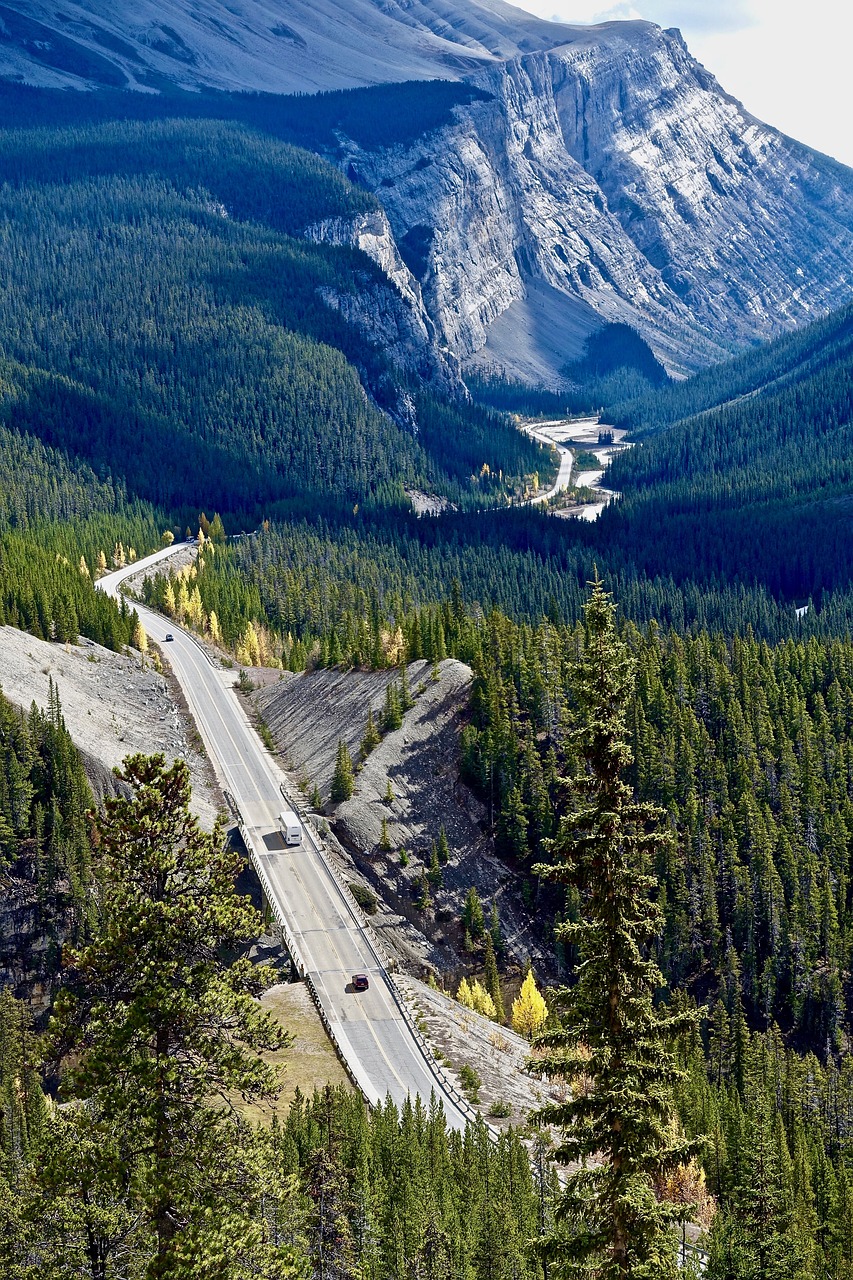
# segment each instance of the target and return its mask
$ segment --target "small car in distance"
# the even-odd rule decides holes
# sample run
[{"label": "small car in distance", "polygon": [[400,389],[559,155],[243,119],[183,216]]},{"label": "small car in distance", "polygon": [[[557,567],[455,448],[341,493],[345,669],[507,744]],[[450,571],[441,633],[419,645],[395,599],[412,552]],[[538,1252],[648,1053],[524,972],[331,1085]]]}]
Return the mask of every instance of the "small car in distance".
[{"label": "small car in distance", "polygon": [[354,991],[363,991],[369,989],[369,982],[368,975],[363,973],[357,973],[352,976],[352,986]]},{"label": "small car in distance", "polygon": [[167,633],[165,637],[165,641],[168,642],[172,642],[174,638],[172,633]]}]

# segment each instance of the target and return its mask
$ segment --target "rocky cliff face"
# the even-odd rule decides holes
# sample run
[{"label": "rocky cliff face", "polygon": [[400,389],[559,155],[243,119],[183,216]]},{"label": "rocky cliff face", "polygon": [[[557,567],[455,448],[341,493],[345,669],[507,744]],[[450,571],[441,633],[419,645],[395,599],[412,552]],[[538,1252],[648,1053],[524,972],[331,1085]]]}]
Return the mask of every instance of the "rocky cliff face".
[{"label": "rocky cliff face", "polygon": [[379,266],[388,283],[364,280],[356,292],[322,291],[324,300],[371,340],[378,343],[394,364],[447,393],[456,394],[461,390],[458,362],[447,347],[439,343],[435,326],[424,304],[420,286],[402,259],[385,213],[381,210],[353,217],[328,219],[308,227],[304,234],[307,239],[328,244],[345,245],[360,249]]},{"label": "rocky cliff face", "polygon": [[421,284],[424,300],[443,340],[463,357],[497,362],[531,376],[547,376],[578,353],[586,332],[607,319],[634,324],[671,369],[689,370],[757,338],[770,336],[850,299],[853,244],[853,173],[752,119],[687,52],[679,35],[644,23],[620,23],[592,30],[553,51],[516,58],[473,77],[492,99],[456,108],[454,122],[409,146],[368,152],[351,146],[343,163],[381,197],[402,253]]}]

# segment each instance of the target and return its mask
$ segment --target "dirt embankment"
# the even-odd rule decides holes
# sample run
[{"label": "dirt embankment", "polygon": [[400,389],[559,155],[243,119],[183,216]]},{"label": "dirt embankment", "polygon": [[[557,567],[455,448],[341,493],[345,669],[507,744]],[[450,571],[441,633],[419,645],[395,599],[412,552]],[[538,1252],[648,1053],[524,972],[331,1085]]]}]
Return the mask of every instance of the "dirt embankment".
[{"label": "dirt embankment", "polygon": [[162,752],[168,759],[185,758],[190,768],[193,792],[192,806],[203,825],[209,830],[223,804],[193,724],[188,719],[168,678],[158,673],[133,650],[127,655],[115,653],[84,639],[76,646],[63,646],[42,641],[9,626],[0,628],[0,687],[7,699],[27,710],[34,701],[41,709],[47,706],[51,678],[59,694],[65,724],[83,756],[92,789],[99,796],[112,787],[111,771],[129,754]]},{"label": "dirt embankment", "polygon": [[[335,838],[327,842],[347,877],[370,887],[379,897],[380,908],[373,921],[389,952],[415,973],[433,970],[454,976],[470,966],[459,921],[466,894],[473,884],[488,911],[497,903],[509,963],[519,963],[530,954],[538,971],[549,962],[522,907],[518,879],[495,855],[486,827],[486,809],[459,777],[459,736],[466,717],[472,670],[460,662],[449,659],[440,664],[438,681],[432,679],[430,665],[422,661],[408,665],[408,681],[415,705],[405,714],[401,728],[387,733],[357,772],[353,798],[326,810]],[[340,739],[344,740],[356,762],[370,709],[379,724],[388,684],[399,682],[399,671],[364,672],[321,670],[283,679],[253,694],[254,702],[270,730],[291,774],[307,791],[315,784],[327,800]],[[429,887],[430,905],[423,907],[423,874],[429,869],[431,848],[444,827],[451,856],[441,871],[442,884]],[[381,848],[384,817],[390,848]]]},{"label": "dirt embankment", "polygon": [[527,1123],[531,1112],[548,1103],[565,1099],[564,1085],[546,1080],[527,1069],[532,1049],[528,1041],[513,1031],[463,1006],[442,992],[414,979],[406,978],[401,981],[412,1005],[419,1028],[436,1056],[457,1076],[457,1086],[464,1091],[464,1082],[459,1073],[466,1066],[474,1070],[479,1078],[480,1086],[471,1097],[472,1102],[494,1127],[524,1127]]}]

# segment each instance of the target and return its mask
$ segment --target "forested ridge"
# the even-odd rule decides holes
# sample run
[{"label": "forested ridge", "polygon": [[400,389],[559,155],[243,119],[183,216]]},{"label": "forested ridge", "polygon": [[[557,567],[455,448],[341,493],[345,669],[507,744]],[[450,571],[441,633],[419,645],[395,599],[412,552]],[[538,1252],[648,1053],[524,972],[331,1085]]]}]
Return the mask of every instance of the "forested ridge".
[{"label": "forested ridge", "polygon": [[0,625],[14,625],[45,639],[74,642],[80,632],[109,648],[120,649],[131,641],[136,618],[123,601],[120,607],[94,587],[97,573],[115,566],[120,555],[132,560],[158,547],[164,526],[150,504],[128,496],[124,483],[98,477],[90,467],[34,438],[0,426]]},{"label": "forested ridge", "polygon": [[[670,573],[678,581],[719,578],[764,587],[773,597],[827,604],[830,611],[849,608],[850,574],[848,506],[853,464],[853,315],[848,309],[737,362],[733,370],[745,372],[756,392],[666,428],[666,398],[679,404],[680,415],[690,403],[691,386],[663,391],[662,428],[614,461],[609,477],[624,499],[602,515],[600,545],[620,555],[631,554],[648,574]],[[699,376],[712,388],[716,370]],[[788,352],[794,364],[785,374]]]},{"label": "forested ridge", "polygon": [[0,84],[0,102],[21,127],[85,125],[114,121],[152,121],[177,119],[231,122],[249,126],[281,140],[313,151],[334,153],[341,148],[340,134],[367,148],[407,143],[453,121],[453,107],[490,98],[487,92],[465,82],[436,80],[382,84],[364,88],[291,95],[257,92],[180,91],[171,86],[168,92],[149,94],[134,92],[69,93],[62,90],[48,90],[5,81]]},{"label": "forested ridge", "polygon": [[0,238],[8,269],[0,296],[0,351],[5,358],[2,421],[121,478],[135,494],[172,510],[205,506],[257,519],[308,493],[388,505],[403,502],[406,485],[435,490],[465,506],[502,498],[506,479],[549,467],[548,453],[489,411],[442,403],[425,388],[416,390],[422,432],[404,427],[386,413],[409,388],[405,373],[392,367],[384,353],[323,301],[324,291],[346,295],[377,284],[395,290],[376,265],[358,250],[298,239],[308,224],[376,209],[377,203],[321,158],[236,123],[207,120],[154,120],[0,133]]},{"label": "forested ridge", "polygon": [[682,382],[675,382],[631,401],[610,405],[609,412],[615,425],[626,427],[638,434],[656,431],[664,426],[745,397],[777,392],[804,381],[840,360],[849,361],[853,339],[853,307],[848,306],[784,336],[746,351],[730,360],[711,367]]}]

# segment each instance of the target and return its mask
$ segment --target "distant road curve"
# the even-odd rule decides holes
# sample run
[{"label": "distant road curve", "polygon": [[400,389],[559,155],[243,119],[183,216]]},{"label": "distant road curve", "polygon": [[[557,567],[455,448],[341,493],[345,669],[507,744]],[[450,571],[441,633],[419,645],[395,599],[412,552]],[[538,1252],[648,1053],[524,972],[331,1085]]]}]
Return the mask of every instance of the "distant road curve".
[{"label": "distant road curve", "polygon": [[[298,803],[288,789],[285,777],[252,728],[233,688],[233,673],[215,664],[202,646],[187,630],[140,604],[135,605],[148,635],[162,647],[186,698],[222,788],[235,802],[245,843],[297,967],[306,980],[322,1017],[353,1081],[372,1105],[382,1104],[388,1094],[399,1107],[409,1095],[418,1094],[427,1102],[433,1092],[441,1101],[449,1127],[461,1130],[475,1114],[425,1046],[368,925],[333,869],[309,823],[303,821],[303,844],[286,848],[279,832],[276,815],[286,806],[297,810]],[[125,579],[187,547],[181,542],[99,579],[97,587],[116,599]],[[356,993],[350,989],[352,973],[368,973],[370,990]]]},{"label": "distant road curve", "polygon": [[[605,468],[613,455],[627,446],[622,441],[627,431],[602,424],[596,416],[582,419],[558,419],[546,421],[531,421],[524,424],[522,429],[533,438],[557,450],[561,462],[553,486],[528,499],[528,505],[540,504],[571,487],[575,452],[562,441],[569,437],[577,447],[594,454],[601,465],[599,469],[581,472],[575,479],[576,486],[598,489],[602,500],[559,511],[555,514],[574,517],[589,521],[595,520],[607,504],[620,495],[601,486]],[[606,446],[598,445],[599,426],[613,434],[613,444]]]}]

